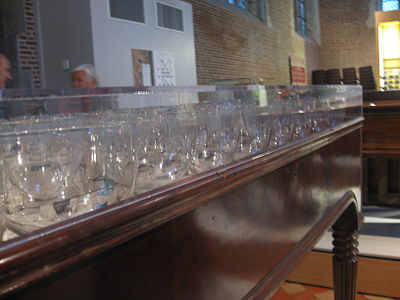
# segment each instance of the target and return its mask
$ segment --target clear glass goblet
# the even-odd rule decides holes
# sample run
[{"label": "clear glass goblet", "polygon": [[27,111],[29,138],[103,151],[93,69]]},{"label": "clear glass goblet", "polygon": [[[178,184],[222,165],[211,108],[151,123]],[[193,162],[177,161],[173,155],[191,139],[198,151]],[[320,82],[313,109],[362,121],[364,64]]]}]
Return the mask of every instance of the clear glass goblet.
[{"label": "clear glass goblet", "polygon": [[257,103],[249,97],[248,99],[244,99],[236,103],[234,112],[232,115],[233,120],[235,120],[235,124],[237,124],[239,134],[238,137],[238,145],[237,150],[235,153],[235,159],[239,159],[247,156],[256,154],[261,152],[261,149],[265,142],[263,139],[267,137],[261,134],[262,127],[258,125],[260,125],[257,121]]},{"label": "clear glass goblet", "polygon": [[190,151],[192,147],[192,143],[191,124],[187,124],[188,114],[184,111],[180,111],[178,107],[169,107],[144,108],[137,111],[138,125],[138,142],[137,146],[138,164],[138,172],[136,184],[136,193],[142,193],[167,184],[182,178],[187,174],[190,158]]},{"label": "clear glass goblet", "polygon": [[213,102],[200,103],[195,109],[196,114],[195,135],[195,140],[192,152],[192,167],[193,173],[200,173],[220,166],[229,162],[233,161],[235,152],[237,148],[238,138],[239,133],[237,124],[232,116],[234,109],[231,102],[226,101],[219,101]]},{"label": "clear glass goblet", "polygon": [[[59,201],[62,201],[62,193],[65,186],[65,180],[68,176],[66,174],[75,170],[79,162],[71,159],[67,161],[62,153],[66,151],[64,147],[68,146],[72,147],[80,143],[79,139],[75,136],[74,132],[65,132],[58,130],[42,129],[28,133],[22,133],[5,138],[1,141],[8,145],[8,150],[3,157],[6,171],[9,175],[9,179],[11,184],[21,190],[26,196],[20,210],[10,211],[10,217],[13,222],[22,226],[22,230],[28,231],[51,224],[59,220],[54,204]],[[67,148],[68,151],[73,149]]]},{"label": "clear glass goblet", "polygon": [[86,124],[86,137],[83,144],[84,149],[81,163],[79,167],[80,183],[84,194],[71,202],[72,214],[79,214],[100,208],[133,195],[134,191],[137,170],[136,153],[134,142],[135,132],[135,128],[134,124],[128,122],[126,118],[122,119],[121,115],[109,113],[96,116]]}]

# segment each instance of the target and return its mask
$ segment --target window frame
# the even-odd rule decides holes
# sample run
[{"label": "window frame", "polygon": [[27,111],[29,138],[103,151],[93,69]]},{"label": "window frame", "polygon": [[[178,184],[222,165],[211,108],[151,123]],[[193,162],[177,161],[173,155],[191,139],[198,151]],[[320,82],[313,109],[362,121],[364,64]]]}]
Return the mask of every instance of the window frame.
[{"label": "window frame", "polygon": [[147,25],[146,20],[146,13],[145,0],[141,0],[143,4],[143,17],[144,21],[142,22],[125,19],[115,17],[111,16],[111,1],[113,0],[107,0],[108,6],[107,4],[108,10],[108,18],[111,20],[115,21],[122,22],[139,25]]},{"label": "window frame", "polygon": [[[155,22],[156,28],[163,30],[165,30],[180,33],[185,33],[185,19],[184,10],[181,8],[166,2],[162,1],[155,1],[155,16],[156,14]],[[183,31],[166,27],[159,26],[158,21],[158,3],[167,6],[180,10],[182,13],[182,23]]]},{"label": "window frame", "polygon": [[[266,6],[266,0],[229,0],[225,0],[227,4],[238,9],[245,11],[254,17],[263,22],[266,22],[266,10],[265,12]],[[257,10],[258,14],[253,14],[248,3],[250,1],[256,1]],[[244,7],[239,4],[243,2],[242,1],[246,2],[245,3],[245,7]]]},{"label": "window frame", "polygon": [[241,8],[233,4],[228,3],[228,0],[203,0],[221,8],[225,9],[238,14],[242,16],[242,17],[246,17],[255,20],[262,23],[267,24],[267,15],[268,15],[266,10],[267,8],[267,3],[265,3],[269,0],[256,0],[259,4],[261,3],[259,10],[260,13],[261,11],[261,16],[259,17],[256,16],[246,9]]}]

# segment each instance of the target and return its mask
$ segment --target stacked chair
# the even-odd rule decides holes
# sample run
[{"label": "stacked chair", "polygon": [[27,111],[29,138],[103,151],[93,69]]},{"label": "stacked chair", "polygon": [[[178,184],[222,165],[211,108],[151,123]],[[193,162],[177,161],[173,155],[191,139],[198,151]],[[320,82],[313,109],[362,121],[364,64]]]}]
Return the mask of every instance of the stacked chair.
[{"label": "stacked chair", "polygon": [[330,69],[326,71],[327,76],[327,80],[328,84],[335,84],[333,85],[341,84],[343,83],[341,79],[340,70],[338,69]]},{"label": "stacked chair", "polygon": [[346,68],[342,69],[343,79],[343,84],[359,84],[359,80],[358,80],[356,72],[356,68],[352,67],[350,68]]},{"label": "stacked chair", "polygon": [[324,85],[328,83],[327,81],[326,72],[325,70],[315,70],[313,71],[312,72],[312,84],[317,85]]},{"label": "stacked chair", "polygon": [[367,66],[365,67],[360,67],[359,69],[360,83],[363,87],[364,90],[374,90],[376,87],[374,78],[372,68],[371,66]]},{"label": "stacked chair", "polygon": [[372,66],[367,66],[365,67],[361,67],[358,69],[359,77],[357,77],[357,72],[356,68],[352,67],[342,69],[342,77],[339,69],[317,70],[312,71],[312,84],[316,85],[333,84],[335,85],[340,84],[358,84],[362,85],[364,90],[376,90],[375,80],[373,75]]}]

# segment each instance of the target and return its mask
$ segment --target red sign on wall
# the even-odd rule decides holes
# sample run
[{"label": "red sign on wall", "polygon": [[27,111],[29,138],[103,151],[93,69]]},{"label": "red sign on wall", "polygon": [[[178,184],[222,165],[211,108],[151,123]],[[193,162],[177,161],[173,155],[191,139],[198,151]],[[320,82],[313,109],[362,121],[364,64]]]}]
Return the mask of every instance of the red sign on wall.
[{"label": "red sign on wall", "polygon": [[299,58],[295,57],[291,57],[290,60],[291,83],[293,85],[303,85],[307,84],[307,75],[306,70],[305,63],[304,59]]},{"label": "red sign on wall", "polygon": [[306,75],[305,68],[303,67],[297,66],[293,66],[291,67],[292,77],[292,84],[306,84]]}]

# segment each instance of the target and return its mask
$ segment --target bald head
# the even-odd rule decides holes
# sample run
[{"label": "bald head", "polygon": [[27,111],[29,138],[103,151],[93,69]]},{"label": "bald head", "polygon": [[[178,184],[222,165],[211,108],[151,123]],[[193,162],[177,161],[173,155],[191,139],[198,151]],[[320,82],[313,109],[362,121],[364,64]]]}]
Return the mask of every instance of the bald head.
[{"label": "bald head", "polygon": [[0,53],[0,88],[3,89],[5,88],[6,82],[12,78],[10,71],[11,71],[11,65],[9,60],[4,54]]}]

